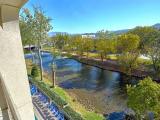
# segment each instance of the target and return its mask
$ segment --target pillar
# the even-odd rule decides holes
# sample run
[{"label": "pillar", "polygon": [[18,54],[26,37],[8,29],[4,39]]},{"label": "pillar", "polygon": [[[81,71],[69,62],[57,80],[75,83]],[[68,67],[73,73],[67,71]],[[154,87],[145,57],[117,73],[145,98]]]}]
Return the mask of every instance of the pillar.
[{"label": "pillar", "polygon": [[[21,39],[20,35],[19,24],[19,10],[22,4],[23,4],[27,1],[25,0],[0,0],[0,71],[2,79],[1,78],[4,94],[6,98],[7,102],[7,103],[12,110],[11,113],[12,112],[13,117],[17,119],[18,115],[18,119],[25,120],[34,120],[34,115],[32,103],[29,86],[26,68],[24,56]],[[13,111],[14,111],[14,115],[13,112]]]}]

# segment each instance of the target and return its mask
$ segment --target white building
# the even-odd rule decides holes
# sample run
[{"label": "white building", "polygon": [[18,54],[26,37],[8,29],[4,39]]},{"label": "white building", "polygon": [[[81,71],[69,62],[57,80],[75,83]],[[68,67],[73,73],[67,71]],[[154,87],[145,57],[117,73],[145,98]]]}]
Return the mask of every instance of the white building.
[{"label": "white building", "polygon": [[95,39],[96,37],[96,35],[82,35],[82,38],[88,38]]}]

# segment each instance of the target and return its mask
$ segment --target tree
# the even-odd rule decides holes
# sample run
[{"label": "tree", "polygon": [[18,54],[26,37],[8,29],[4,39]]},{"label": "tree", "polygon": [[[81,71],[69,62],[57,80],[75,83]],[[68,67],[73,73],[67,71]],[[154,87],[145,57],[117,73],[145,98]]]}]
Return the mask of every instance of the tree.
[{"label": "tree", "polygon": [[34,62],[34,55],[31,48],[32,47],[30,46],[35,44],[34,37],[34,32],[33,30],[35,29],[32,29],[34,25],[33,22],[33,16],[28,9],[24,8],[21,14],[20,15],[20,29],[22,40],[23,46],[28,45],[29,45],[30,51],[32,55],[32,59]]},{"label": "tree", "polygon": [[51,23],[50,25],[51,19],[52,18],[47,17],[42,9],[43,8],[37,7],[34,6],[34,19],[33,17],[34,23],[34,27],[32,28],[34,31],[35,40],[37,41],[38,50],[39,62],[41,74],[41,80],[43,80],[43,70],[42,59],[41,55],[42,43],[48,39],[48,33],[52,28]]},{"label": "tree", "polygon": [[141,50],[141,54],[146,54],[146,44],[147,46],[150,42],[151,41],[152,41],[154,37],[155,39],[157,34],[157,30],[155,28],[151,27],[138,27],[134,28],[134,29],[129,31],[129,33],[136,35],[138,35],[140,37],[140,41],[139,48]]},{"label": "tree", "polygon": [[132,34],[124,34],[117,37],[117,49],[119,53],[127,52],[131,52],[138,48],[140,39],[139,40],[139,36]]},{"label": "tree", "polygon": [[[146,46],[146,50],[148,55],[152,62],[152,65],[154,69],[156,74],[158,75],[160,72],[160,32],[158,32],[157,35],[156,39],[155,37],[153,39],[150,43],[150,44]],[[155,36],[157,34],[153,35]]]},{"label": "tree", "polygon": [[153,112],[155,115],[155,119],[159,120],[160,116],[160,85],[155,82],[152,81],[149,77],[142,80],[136,85],[131,87],[132,86],[127,86],[128,102],[127,101],[128,107],[129,107],[135,111],[137,119],[142,119],[142,117],[147,117],[148,112]]},{"label": "tree", "polygon": [[106,57],[107,59],[107,55],[115,52],[115,40],[109,39],[100,39],[96,41],[96,49],[100,56],[102,62]]},{"label": "tree", "polygon": [[82,39],[81,35],[76,35],[72,37],[72,42],[74,43],[71,44],[74,49],[75,50],[76,50],[78,55],[81,57],[83,56],[85,50],[84,49],[84,39]]},{"label": "tree", "polygon": [[88,38],[83,38],[84,46],[83,45],[85,52],[86,50],[87,56],[86,54],[88,60],[89,54],[89,53],[92,49],[93,51],[94,45],[94,41],[92,39]]},{"label": "tree", "polygon": [[122,64],[122,70],[127,73],[127,74],[131,76],[132,74],[132,70],[136,69],[137,68],[139,64],[138,63],[138,58],[140,53],[139,52],[139,51],[131,53],[127,52],[122,54],[118,56],[118,60],[120,64],[121,66]]},{"label": "tree", "polygon": [[117,49],[118,57],[120,64],[123,64],[121,65],[125,66],[125,71],[129,74],[131,74],[132,70],[133,68],[134,70],[137,66],[137,60],[139,56],[140,53],[138,49],[139,45],[139,40],[140,42],[139,36],[131,34],[124,34],[117,37]]},{"label": "tree", "polygon": [[116,40],[114,39],[108,39],[110,40],[106,40],[106,60],[108,56],[110,54],[112,54],[116,52]]},{"label": "tree", "polygon": [[136,27],[136,28],[130,31],[129,33],[135,34],[139,36],[140,38],[139,51],[140,49],[141,54],[145,54],[146,55],[151,59],[153,68],[156,74],[158,74],[160,71],[160,31],[159,31],[156,29],[152,27]]},{"label": "tree", "polygon": [[57,33],[59,34],[56,34],[56,36],[51,37],[50,41],[53,45],[53,47],[58,49],[62,51],[67,50],[69,53],[70,49],[69,46],[70,48],[69,44],[71,43],[70,35],[66,33],[65,34],[61,33]]},{"label": "tree", "polygon": [[108,31],[102,30],[98,31],[97,32],[97,36],[99,39],[103,39],[107,38]]},{"label": "tree", "polygon": [[48,39],[51,44],[53,48],[53,50],[54,52],[57,47],[57,41],[58,43],[56,36],[53,36]]},{"label": "tree", "polygon": [[20,30],[21,34],[22,40],[23,45],[30,45],[34,43],[34,42],[33,38],[34,40],[33,28],[32,30],[33,24],[33,17],[29,10],[26,8],[25,7],[20,15],[20,28],[21,32]]},{"label": "tree", "polygon": [[56,34],[57,45],[56,43],[56,45],[58,49],[62,50],[64,46],[65,42],[64,41],[63,34],[60,33]]},{"label": "tree", "polygon": [[98,39],[110,39],[115,37],[116,35],[115,36],[114,32],[112,32],[105,30],[107,31],[103,30],[99,30],[101,31],[97,31],[97,34],[96,32]]},{"label": "tree", "polygon": [[28,9],[24,9],[20,17],[20,23],[22,39],[24,45],[29,44],[29,45],[34,44],[36,44],[38,46],[38,50],[39,62],[41,73],[41,80],[43,80],[43,70],[41,54],[42,45],[48,38],[48,33],[52,28],[51,24],[50,23],[51,19],[45,15],[44,10],[43,12],[42,8],[33,6],[34,10],[32,15],[31,13]]},{"label": "tree", "polygon": [[34,79],[38,77],[39,75],[39,73],[37,65],[33,65],[32,69],[31,70],[31,75]]},{"label": "tree", "polygon": [[40,7],[36,7],[34,6],[33,14],[31,14],[31,13],[28,9],[24,9],[20,17],[20,23],[22,39],[24,45],[29,44],[29,45],[34,44],[36,44],[38,47],[38,51],[39,61],[41,73],[41,80],[43,80],[43,70],[41,54],[42,43],[48,39],[48,33],[52,28],[51,24],[50,23],[51,19],[45,15],[44,11]]},{"label": "tree", "polygon": [[96,42],[96,49],[98,52],[100,56],[102,63],[106,55],[106,49],[107,43],[106,45],[106,40],[101,40],[103,39],[99,40]]}]

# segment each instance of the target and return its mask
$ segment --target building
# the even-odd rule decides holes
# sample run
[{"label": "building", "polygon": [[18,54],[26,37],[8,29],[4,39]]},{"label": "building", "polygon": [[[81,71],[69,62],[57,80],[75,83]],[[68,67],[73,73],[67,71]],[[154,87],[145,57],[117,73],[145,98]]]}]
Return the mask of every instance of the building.
[{"label": "building", "polygon": [[35,45],[27,45],[23,47],[24,49],[25,50],[29,50],[27,51],[32,50],[36,49],[36,46]]},{"label": "building", "polygon": [[21,41],[19,26],[19,11],[22,6],[28,0],[0,0],[0,120],[12,120],[10,119],[19,120],[35,120],[34,115],[32,102],[30,92],[26,68],[24,57],[23,49]]},{"label": "building", "polygon": [[82,38],[88,38],[95,39],[96,37],[97,36],[93,34],[90,34],[86,35],[82,35]]}]

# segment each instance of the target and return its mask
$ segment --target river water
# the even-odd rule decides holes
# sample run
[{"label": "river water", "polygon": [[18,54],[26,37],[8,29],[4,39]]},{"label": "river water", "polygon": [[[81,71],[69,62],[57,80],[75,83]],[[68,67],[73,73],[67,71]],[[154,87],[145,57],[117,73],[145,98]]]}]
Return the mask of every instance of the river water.
[{"label": "river water", "polygon": [[[109,113],[122,111],[126,110],[126,102],[127,98],[126,91],[126,84],[124,84],[124,76],[117,72],[107,71],[109,70],[103,70],[99,68],[83,64],[73,59],[71,59],[60,57],[54,57],[52,54],[48,53],[43,53],[42,55],[44,71],[50,75],[51,75],[51,65],[53,62],[56,63],[56,73],[57,77],[56,81],[59,86],[63,88],[72,96],[78,101],[83,104],[86,108],[90,110],[94,110],[99,113],[105,114],[109,114]],[[30,54],[26,54],[25,57],[27,59],[31,59],[32,57]]]}]

